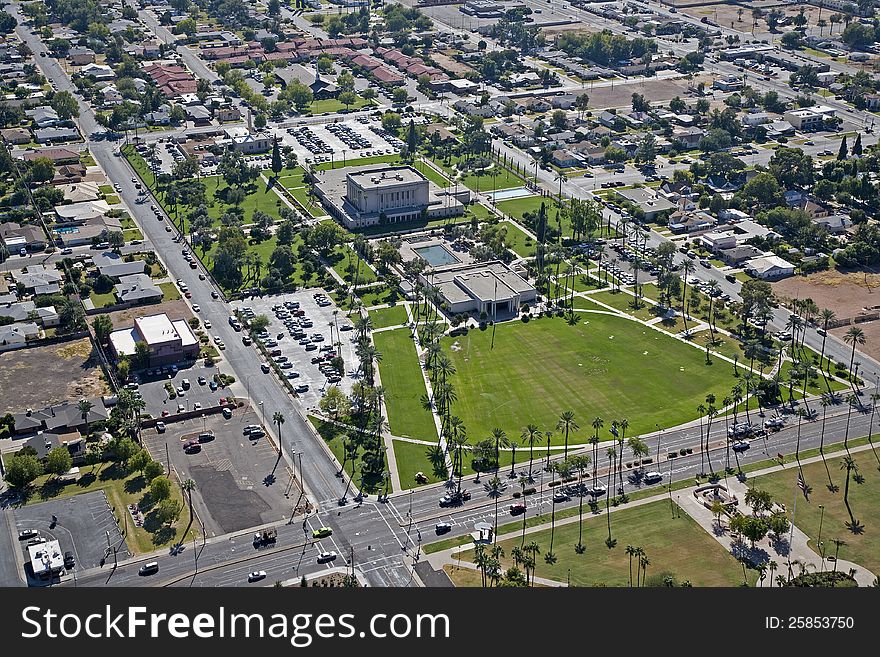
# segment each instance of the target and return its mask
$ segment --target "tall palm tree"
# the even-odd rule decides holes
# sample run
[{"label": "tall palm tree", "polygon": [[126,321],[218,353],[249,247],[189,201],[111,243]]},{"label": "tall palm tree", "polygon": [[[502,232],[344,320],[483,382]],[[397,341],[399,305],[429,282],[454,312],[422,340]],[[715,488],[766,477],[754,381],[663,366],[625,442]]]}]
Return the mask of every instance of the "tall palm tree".
[{"label": "tall palm tree", "polygon": [[569,431],[577,432],[579,427],[575,420],[574,413],[568,409],[561,414],[556,426],[557,430],[564,430],[565,434],[564,452],[563,457],[564,459],[568,457],[567,453],[569,436]]},{"label": "tall palm tree", "polygon": [[526,525],[526,519],[528,506],[524,492],[530,483],[530,479],[524,475],[521,475],[518,482],[521,489],[521,497],[524,509],[523,514],[522,534],[521,545],[524,544]]},{"label": "tall palm tree", "polygon": [[695,270],[695,264],[689,259],[685,259],[681,265],[683,283],[682,300],[682,318],[684,323],[685,335],[688,331],[687,320],[687,305],[686,305],[688,278]]},{"label": "tall palm tree", "polygon": [[193,507],[192,492],[196,486],[195,481],[188,477],[181,485],[182,489],[187,495],[189,510],[189,522],[182,535],[181,544],[185,539],[193,523],[194,518]]},{"label": "tall palm tree", "polygon": [[850,455],[844,457],[840,467],[841,470],[846,470],[846,478],[844,494],[844,502],[850,518],[850,522],[846,523],[847,527],[855,534],[861,531],[861,524],[854,516],[848,500],[848,495],[851,473],[858,474],[858,465]]},{"label": "tall palm tree", "polygon": [[542,436],[542,434],[536,424],[530,424],[521,432],[521,443],[529,445],[529,473],[528,475],[529,481],[533,481],[533,451],[535,444],[539,442]]},{"label": "tall palm tree", "polygon": [[[729,413],[725,413],[724,417],[725,423],[726,453],[726,469],[729,473],[731,469],[730,462],[730,441],[727,437],[729,433]],[[725,396],[722,400],[722,405],[724,409],[729,408],[732,402],[732,398],[729,396]]]},{"label": "tall palm tree", "polygon": [[599,437],[599,430],[604,426],[604,420],[597,415],[593,420],[591,424],[595,432],[593,437],[591,437],[590,442],[593,448],[593,487],[595,488],[597,481],[598,453]]},{"label": "tall palm tree", "polygon": [[277,427],[278,431],[279,451],[279,458],[283,452],[283,444],[281,434],[281,428],[285,421],[284,415],[281,412],[277,411],[273,414],[272,421]]},{"label": "tall palm tree", "polygon": [[504,430],[497,427],[492,430],[492,437],[495,442],[495,447],[496,469],[495,467],[496,477],[500,468],[500,448],[505,446],[505,448],[510,446],[510,442]]},{"label": "tall palm tree", "polygon": [[90,427],[89,414],[93,408],[93,404],[89,401],[85,399],[81,399],[77,404],[77,408],[83,421],[84,421],[86,428],[85,434],[87,439],[90,435]]},{"label": "tall palm tree", "polygon": [[618,439],[618,465],[619,481],[620,481],[618,490],[622,495],[624,486],[623,479],[623,455],[626,436],[626,430],[628,427],[628,420],[624,418],[618,421],[618,425],[620,432]]},{"label": "tall palm tree", "polygon": [[579,533],[578,542],[575,547],[575,551],[581,555],[585,550],[582,540],[583,506],[583,500],[585,495],[584,476],[591,462],[590,456],[585,454],[573,456],[570,460],[571,467],[578,471],[578,494],[579,500],[578,511]]},{"label": "tall palm tree", "polygon": [[701,459],[700,478],[705,474],[704,461],[704,453],[703,446],[704,442],[703,435],[703,418],[706,412],[706,408],[704,404],[700,403],[697,408],[699,414],[700,438],[700,453]]},{"label": "tall palm tree", "polygon": [[506,483],[498,477],[497,472],[494,477],[484,484],[484,488],[488,496],[494,500],[494,520],[493,543],[497,541],[498,518],[498,500],[503,494],[507,487]]},{"label": "tall palm tree", "polygon": [[643,586],[646,579],[646,574],[647,566],[651,564],[648,558],[642,550],[642,554],[639,557],[639,565],[642,572],[642,576],[641,581]]},{"label": "tall palm tree", "polygon": [[616,461],[616,451],[614,447],[609,447],[606,452],[609,461],[608,482],[606,492],[606,512],[608,531],[608,536],[606,540],[606,545],[610,550],[617,542],[612,538],[610,518],[610,501],[611,479],[611,474],[614,464]]},{"label": "tall palm tree", "polygon": [[637,555],[636,550],[637,548],[631,545],[627,545],[625,549],[625,553],[628,557],[629,565],[629,586],[632,587],[633,585],[633,576],[632,567],[633,557]]},{"label": "tall palm tree", "polygon": [[866,338],[864,332],[860,327],[852,326],[846,332],[844,336],[844,341],[852,346],[851,357],[849,368],[852,378],[852,384],[854,390],[855,388],[857,378],[853,372],[853,365],[857,346],[866,344]]},{"label": "tall palm tree", "polygon": [[820,318],[823,323],[823,338],[820,351],[820,369],[825,369],[824,358],[824,353],[826,344],[828,327],[830,323],[836,319],[836,315],[833,310],[825,308],[820,311]]}]

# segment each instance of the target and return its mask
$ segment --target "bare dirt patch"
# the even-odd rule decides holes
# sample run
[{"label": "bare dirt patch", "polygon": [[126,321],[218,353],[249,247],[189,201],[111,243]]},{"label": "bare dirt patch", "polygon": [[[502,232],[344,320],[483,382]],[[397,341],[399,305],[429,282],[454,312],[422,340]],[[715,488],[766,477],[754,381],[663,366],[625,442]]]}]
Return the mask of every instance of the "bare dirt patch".
[{"label": "bare dirt patch", "polygon": [[97,355],[92,350],[89,339],[85,338],[78,340],[40,347],[22,349],[0,353],[0,407],[5,411],[20,411],[27,408],[37,409],[66,400],[72,400],[109,394],[110,390],[104,379]]},{"label": "bare dirt patch", "polygon": [[123,310],[108,313],[115,329],[132,326],[135,318],[154,314],[165,313],[172,320],[184,319],[189,320],[193,315],[189,307],[183,299],[173,301],[167,301],[160,304],[145,306],[137,306]]},{"label": "bare dirt patch", "polygon": [[845,272],[829,270],[805,276],[797,276],[773,283],[774,294],[779,297],[806,299],[811,298],[819,307],[832,309],[840,320],[856,316],[864,310],[880,305],[880,275],[859,271]]},{"label": "bare dirt patch", "polygon": [[[880,321],[873,321],[860,323],[856,325],[864,332],[866,343],[857,347],[856,361],[860,360],[858,353],[862,353],[876,360],[880,361]],[[847,325],[830,330],[829,333],[842,340],[844,335],[851,326]]]},{"label": "bare dirt patch", "polygon": [[712,80],[711,76],[704,75],[695,77],[690,81],[683,79],[657,79],[647,78],[642,81],[622,84],[616,83],[613,86],[607,82],[592,84],[588,83],[584,84],[584,91],[589,95],[589,107],[597,109],[601,108],[624,107],[631,106],[633,94],[637,93],[643,96],[650,102],[666,102],[677,96],[686,97],[689,84],[695,88],[700,82],[705,82],[707,87],[711,86]]}]

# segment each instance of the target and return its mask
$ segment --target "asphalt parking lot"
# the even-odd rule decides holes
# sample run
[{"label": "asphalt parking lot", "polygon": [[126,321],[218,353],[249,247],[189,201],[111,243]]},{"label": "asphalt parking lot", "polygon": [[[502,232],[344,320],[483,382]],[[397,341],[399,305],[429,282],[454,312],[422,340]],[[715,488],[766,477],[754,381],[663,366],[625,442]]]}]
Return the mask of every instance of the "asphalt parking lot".
[{"label": "asphalt parking lot", "polygon": [[[167,372],[160,374],[143,374],[139,376],[140,382],[138,389],[146,404],[145,412],[149,413],[154,417],[160,417],[166,410],[169,415],[178,412],[181,406],[183,411],[193,410],[197,402],[204,408],[217,405],[220,398],[230,395],[228,390],[218,386],[216,391],[212,391],[210,385],[213,376],[219,372],[217,366],[206,367],[201,360],[188,367],[184,367],[175,372]],[[176,398],[171,400],[164,383],[171,383],[175,390]],[[184,389],[184,379],[189,380],[189,389]],[[199,384],[199,377],[204,377],[205,384]]]},{"label": "asphalt parking lot", "polygon": [[[107,556],[108,546],[117,547],[117,559],[129,558],[129,554],[114,516],[103,490],[82,494],[14,509],[15,530],[36,529],[48,540],[59,540],[61,552],[73,551],[76,561],[75,567],[67,572],[70,577],[76,572],[100,566],[105,557],[108,563],[112,564],[113,556]],[[23,560],[28,563],[27,540],[20,542]],[[52,514],[57,517],[57,522],[52,526]]]},{"label": "asphalt parking lot", "polygon": [[[168,424],[164,434],[151,429],[143,433],[144,443],[156,460],[166,465],[166,452],[180,480],[193,479],[196,485],[193,497],[194,507],[205,525],[208,536],[232,532],[288,518],[299,497],[300,489],[284,459],[279,461],[277,451],[266,435],[252,440],[242,432],[245,426],[262,424],[257,409],[244,407],[236,410],[229,420],[219,413]],[[200,443],[198,451],[185,452],[183,445],[206,432],[213,432],[215,439]]]},{"label": "asphalt parking lot", "polygon": [[[371,119],[364,121],[353,119],[334,123],[320,123],[299,127],[291,127],[280,133],[283,145],[290,146],[302,161],[311,162],[317,157],[323,157],[322,161],[330,161],[330,151],[335,155],[334,160],[342,161],[344,151],[347,160],[378,155],[386,155],[395,153],[397,149],[383,137],[369,128],[374,127],[381,130],[380,123]],[[320,154],[309,149],[310,144],[314,146],[323,145],[327,147],[328,151]]]},{"label": "asphalt parking lot", "polygon": [[298,393],[304,405],[310,408],[316,406],[329,385],[318,364],[312,364],[312,358],[322,353],[319,349],[309,350],[292,338],[281,320],[277,318],[271,307],[287,302],[298,302],[305,313],[300,319],[310,319],[313,325],[302,329],[310,338],[315,334],[323,335],[323,341],[315,342],[319,347],[331,343],[331,324],[333,324],[333,341],[337,342],[336,327],[337,322],[340,329],[338,350],[345,363],[345,373],[338,385],[346,394],[350,394],[355,378],[357,363],[352,342],[354,332],[341,329],[352,324],[345,314],[334,304],[320,308],[314,297],[315,289],[301,292],[271,296],[234,303],[233,307],[237,310],[251,308],[256,315],[265,315],[270,321],[268,332],[277,343],[277,347],[293,366],[281,371],[300,374],[290,379],[293,386],[308,385],[308,390]]}]

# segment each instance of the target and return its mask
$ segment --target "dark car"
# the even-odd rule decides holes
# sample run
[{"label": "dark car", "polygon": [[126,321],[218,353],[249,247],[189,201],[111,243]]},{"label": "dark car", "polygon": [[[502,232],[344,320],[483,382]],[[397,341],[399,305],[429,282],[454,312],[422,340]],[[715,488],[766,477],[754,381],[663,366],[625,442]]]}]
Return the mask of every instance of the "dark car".
[{"label": "dark car", "polygon": [[522,514],[526,512],[526,503],[518,503],[510,505],[510,511],[511,515],[517,515]]},{"label": "dark car", "polygon": [[183,448],[184,452],[189,453],[198,453],[201,449],[201,445],[198,440],[190,440],[183,444]]},{"label": "dark car", "polygon": [[75,565],[75,557],[72,551],[66,551],[64,554],[64,564],[67,569],[72,569]]},{"label": "dark car", "polygon": [[731,448],[736,452],[742,452],[746,451],[750,448],[750,444],[747,442],[741,441],[734,444]]}]

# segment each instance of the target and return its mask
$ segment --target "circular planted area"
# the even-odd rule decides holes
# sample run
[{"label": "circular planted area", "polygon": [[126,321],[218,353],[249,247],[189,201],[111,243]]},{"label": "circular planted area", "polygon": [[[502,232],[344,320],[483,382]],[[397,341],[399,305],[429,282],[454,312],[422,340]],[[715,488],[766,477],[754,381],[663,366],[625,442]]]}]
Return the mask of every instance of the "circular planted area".
[{"label": "circular planted area", "polygon": [[572,410],[581,429],[569,437],[569,444],[587,442],[593,431],[591,424],[596,415],[604,419],[604,427],[599,434],[602,441],[611,437],[608,430],[613,420],[628,419],[627,437],[654,431],[657,425],[664,428],[698,418],[697,408],[711,392],[720,400],[729,393],[737,380],[733,375],[733,364],[716,358],[713,365],[706,365],[704,352],[644,324],[611,315],[589,313],[574,327],[558,318],[498,324],[492,348],[492,328],[471,331],[465,336],[445,338],[442,345],[457,370],[452,382],[457,396],[451,412],[463,420],[471,443],[489,437],[494,426],[504,429],[509,437],[516,438],[527,424],[536,424],[543,431],[553,431],[552,444],[561,444],[565,438],[555,427],[562,411]]}]

